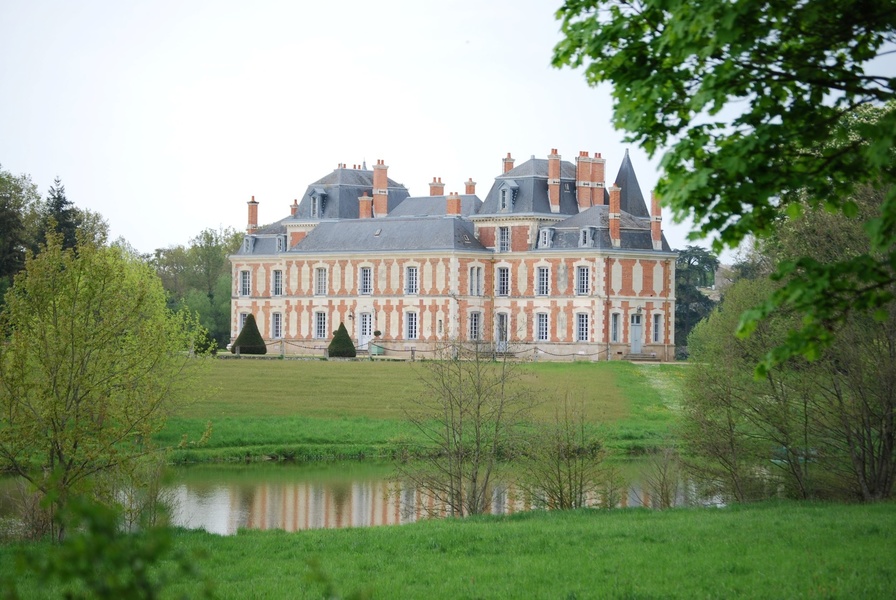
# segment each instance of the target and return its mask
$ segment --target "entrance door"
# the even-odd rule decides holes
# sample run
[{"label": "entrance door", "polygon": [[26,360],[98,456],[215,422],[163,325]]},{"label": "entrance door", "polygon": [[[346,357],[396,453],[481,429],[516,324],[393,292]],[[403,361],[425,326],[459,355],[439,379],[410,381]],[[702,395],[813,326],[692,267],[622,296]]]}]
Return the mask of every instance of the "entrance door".
[{"label": "entrance door", "polygon": [[642,315],[638,313],[631,315],[630,339],[631,343],[631,354],[640,354],[642,349]]},{"label": "entrance door", "polygon": [[360,313],[359,318],[359,324],[358,341],[359,339],[358,349],[363,350],[367,350],[369,341],[373,336],[373,324],[372,313]]},{"label": "entrance door", "polygon": [[505,313],[497,313],[496,328],[496,352],[507,352],[508,332],[508,315]]}]

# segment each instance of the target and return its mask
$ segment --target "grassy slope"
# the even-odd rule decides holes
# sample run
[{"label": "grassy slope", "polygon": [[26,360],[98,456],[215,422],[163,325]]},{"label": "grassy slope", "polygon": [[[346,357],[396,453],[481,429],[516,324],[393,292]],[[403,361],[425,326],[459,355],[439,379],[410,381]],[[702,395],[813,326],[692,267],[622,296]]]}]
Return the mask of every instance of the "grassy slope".
[{"label": "grassy slope", "polygon": [[[205,553],[196,567],[215,583],[219,598],[321,598],[322,586],[307,582],[308,559],[316,559],[341,595],[365,590],[374,598],[892,598],[896,592],[896,504],[840,505],[773,503],[723,509],[681,509],[659,512],[641,509],[517,514],[513,516],[423,522],[406,526],[340,530],[316,530],[293,534],[271,531],[247,531],[231,537],[219,537],[201,532],[178,532],[175,543],[184,551]],[[195,581],[178,583],[171,591],[195,596],[200,585]],[[13,567],[0,546],[0,576]],[[34,581],[22,582],[37,597],[33,587]]]},{"label": "grassy slope", "polygon": [[[384,362],[215,360],[204,375],[205,398],[185,407],[156,438],[164,446],[176,447],[186,434],[188,445],[172,452],[173,461],[196,461],[272,455],[295,458],[316,458],[334,456],[386,456],[408,445],[415,447],[420,439],[404,419],[404,411],[418,397],[427,392],[420,378],[426,363]],[[627,363],[545,363],[526,365],[521,381],[542,400],[532,415],[537,420],[550,419],[555,403],[567,394],[574,399],[584,399],[588,418],[605,429],[611,445],[632,450],[659,444],[668,433],[673,414],[666,405],[674,401],[674,391],[657,386],[657,382],[668,382],[682,367],[663,365],[634,365]],[[212,438],[200,448],[193,443],[200,439],[208,421],[212,424]]]}]

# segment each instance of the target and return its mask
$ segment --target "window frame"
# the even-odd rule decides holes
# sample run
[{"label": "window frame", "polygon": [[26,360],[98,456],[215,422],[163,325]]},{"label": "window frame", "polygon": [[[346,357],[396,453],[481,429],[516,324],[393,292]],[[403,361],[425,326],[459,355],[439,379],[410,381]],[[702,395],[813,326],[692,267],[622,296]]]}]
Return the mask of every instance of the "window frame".
[{"label": "window frame", "polygon": [[498,252],[502,253],[511,252],[511,228],[508,226],[497,226],[496,247]]},{"label": "window frame", "polygon": [[496,268],[495,285],[495,296],[506,297],[510,296],[510,268],[506,266],[500,266]]},{"label": "window frame", "polygon": [[474,265],[469,267],[468,290],[470,296],[483,296],[483,267],[478,265]]},{"label": "window frame", "polygon": [[535,327],[535,340],[542,342],[549,341],[550,337],[550,325],[548,313],[544,312],[536,312]]},{"label": "window frame", "polygon": [[327,267],[315,267],[314,292],[314,296],[327,296],[328,278]]},{"label": "window frame", "polygon": [[272,312],[271,315],[271,339],[283,339],[283,314],[280,312]]},{"label": "window frame", "polygon": [[407,295],[419,295],[419,268],[415,265],[409,265],[405,267],[405,286],[404,293]]},{"label": "window frame", "polygon": [[590,342],[590,314],[583,312],[578,312],[576,315],[576,342],[582,342],[586,343]]},{"label": "window frame", "polygon": [[611,342],[615,343],[619,343],[621,340],[621,335],[620,326],[621,316],[619,312],[611,313],[611,325],[610,338]]},{"label": "window frame", "polygon": [[662,325],[662,315],[659,313],[654,313],[653,318],[653,326],[652,337],[653,343],[660,343],[661,340],[660,333]]},{"label": "window frame", "polygon": [[535,273],[536,277],[535,288],[535,296],[550,296],[550,267],[544,266],[537,266]]},{"label": "window frame", "polygon": [[417,311],[407,311],[405,314],[405,340],[419,340],[419,317]]},{"label": "window frame", "polygon": [[279,269],[272,270],[272,296],[283,296],[283,271]]},{"label": "window frame", "polygon": [[328,339],[327,330],[327,313],[324,311],[314,311],[314,324],[313,339]]},{"label": "window frame", "polygon": [[361,266],[359,269],[359,295],[372,295],[373,291],[373,271],[371,266]]},{"label": "window frame", "polygon": [[473,311],[469,313],[467,333],[469,341],[482,341],[482,331],[483,313],[480,311]]},{"label": "window frame", "polygon": [[251,270],[240,270],[240,296],[251,296]]},{"label": "window frame", "polygon": [[576,295],[584,296],[590,294],[590,268],[585,265],[578,265],[576,268]]}]

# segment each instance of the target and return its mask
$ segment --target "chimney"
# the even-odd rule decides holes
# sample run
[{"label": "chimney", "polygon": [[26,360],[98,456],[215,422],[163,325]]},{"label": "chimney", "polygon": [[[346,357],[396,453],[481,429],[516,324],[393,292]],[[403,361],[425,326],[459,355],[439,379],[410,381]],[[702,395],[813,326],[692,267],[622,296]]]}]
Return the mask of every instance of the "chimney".
[{"label": "chimney", "polygon": [[551,153],[548,157],[548,193],[550,205],[550,209],[552,213],[558,213],[560,209],[560,155],[557,153],[557,149],[552,149]]},{"label": "chimney", "polygon": [[651,194],[651,234],[653,245],[653,249],[658,251],[662,249],[662,233],[661,224],[662,220],[660,203],[655,191],[655,189]]},{"label": "chimney", "polygon": [[367,195],[367,191],[364,191],[362,196],[358,198],[359,202],[359,219],[368,219],[372,217],[373,205],[372,207],[373,198]]},{"label": "chimney", "polygon": [[475,190],[476,182],[473,181],[472,178],[468,178],[468,179],[465,183],[465,195],[475,195]]},{"label": "chimney", "polygon": [[579,155],[576,159],[576,196],[579,212],[585,210],[593,205],[591,183],[591,174],[592,162],[587,151],[580,151]]},{"label": "chimney", "polygon": [[297,199],[294,199],[294,203],[290,207],[291,216],[296,216],[298,207],[298,204]]},{"label": "chimney", "polygon": [[433,181],[429,184],[430,188],[430,196],[439,196],[444,195],[445,185],[441,182],[441,178],[433,177]]},{"label": "chimney", "polygon": [[610,200],[609,209],[609,227],[611,243],[614,248],[618,248],[621,246],[620,223],[620,210],[621,196],[620,198],[621,189],[614,184],[608,188]]},{"label": "chimney", "polygon": [[606,160],[601,157],[601,153],[595,153],[592,162],[591,172],[592,190],[592,205],[604,205],[605,169],[605,164]]},{"label": "chimney", "polygon": [[508,152],[506,158],[503,159],[503,173],[508,173],[512,168],[513,170],[514,160],[511,156],[511,153]]},{"label": "chimney", "polygon": [[382,159],[378,159],[373,169],[373,216],[377,218],[386,216],[388,212],[388,188],[387,167]]},{"label": "chimney", "polygon": [[247,233],[251,235],[257,231],[258,227],[258,202],[255,201],[254,194],[248,204],[248,216]]},{"label": "chimney", "polygon": [[461,201],[460,197],[457,192],[453,192],[447,197],[446,212],[447,215],[461,215]]}]

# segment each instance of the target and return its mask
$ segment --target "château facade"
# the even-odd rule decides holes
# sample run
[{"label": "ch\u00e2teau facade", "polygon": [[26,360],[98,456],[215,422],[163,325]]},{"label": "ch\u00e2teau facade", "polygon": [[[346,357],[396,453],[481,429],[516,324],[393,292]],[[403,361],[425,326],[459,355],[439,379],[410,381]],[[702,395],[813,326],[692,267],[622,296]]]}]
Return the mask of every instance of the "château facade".
[{"label": "ch\u00e2teau facade", "polygon": [[309,185],[301,199],[294,201],[288,216],[262,229],[258,225],[258,202],[249,200],[247,234],[240,249],[230,257],[233,271],[232,335],[235,339],[249,313],[253,314],[264,339],[289,354],[321,354],[340,323],[344,323],[359,350],[403,356],[433,352],[440,342],[477,340],[492,344],[497,352],[511,351],[524,358],[610,360],[634,355],[673,360],[675,257],[662,234],[660,206],[655,196],[648,210],[627,151],[612,185],[605,185],[605,158],[582,151],[573,163],[563,160],[555,149],[544,160],[533,157],[517,166],[509,153],[484,200],[477,197],[474,181],[466,181],[464,194],[446,193],[440,178],[433,178],[428,196],[415,197],[388,176],[388,168],[381,159],[371,168],[339,164],[334,171]]}]

